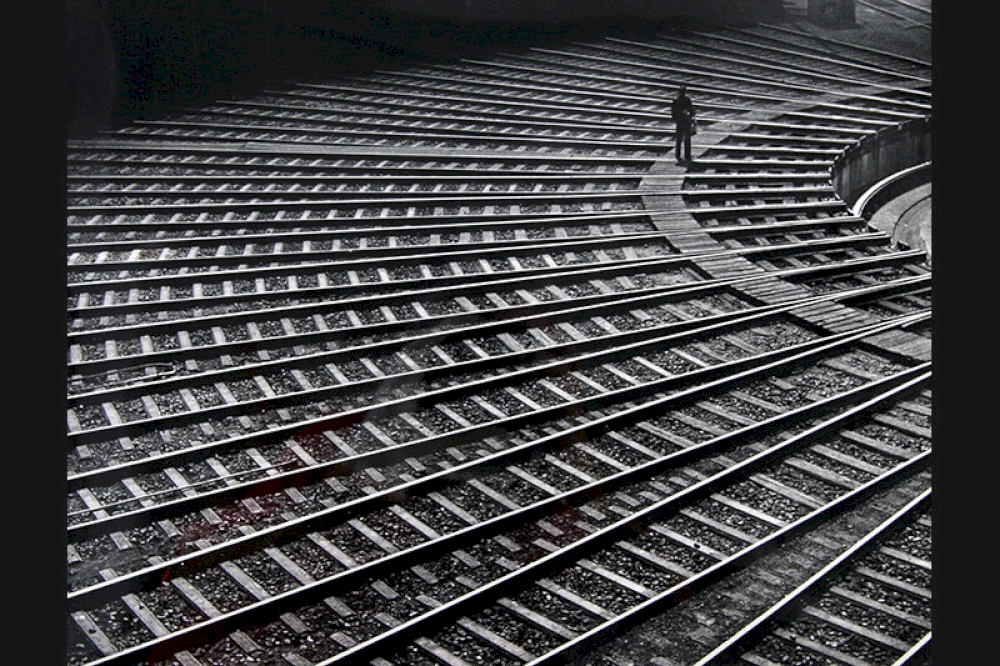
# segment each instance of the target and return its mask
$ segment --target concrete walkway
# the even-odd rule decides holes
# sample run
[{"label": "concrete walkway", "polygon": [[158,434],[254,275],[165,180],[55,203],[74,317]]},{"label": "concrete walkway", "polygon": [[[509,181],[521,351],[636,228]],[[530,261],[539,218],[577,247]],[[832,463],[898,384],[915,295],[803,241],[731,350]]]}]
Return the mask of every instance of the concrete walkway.
[{"label": "concrete walkway", "polygon": [[928,183],[904,193],[888,202],[874,213],[869,221],[871,225],[891,236],[894,243],[901,242],[915,249],[925,249],[927,253],[928,263],[931,264],[932,216],[931,200],[932,184]]}]

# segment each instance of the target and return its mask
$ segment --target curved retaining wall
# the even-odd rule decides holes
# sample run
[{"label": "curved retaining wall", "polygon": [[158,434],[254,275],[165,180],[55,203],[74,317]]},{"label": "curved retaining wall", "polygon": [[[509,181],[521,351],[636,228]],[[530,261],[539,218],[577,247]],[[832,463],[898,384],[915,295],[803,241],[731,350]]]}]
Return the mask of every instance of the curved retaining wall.
[{"label": "curved retaining wall", "polygon": [[853,206],[860,196],[874,184],[894,174],[931,160],[931,122],[929,116],[908,121],[900,125],[880,131],[849,148],[835,160],[830,172],[834,188],[844,201]]},{"label": "curved retaining wall", "polygon": [[931,163],[930,161],[905,169],[879,181],[867,190],[853,203],[852,207],[855,214],[868,219],[877,211],[894,199],[921,186],[931,182]]}]

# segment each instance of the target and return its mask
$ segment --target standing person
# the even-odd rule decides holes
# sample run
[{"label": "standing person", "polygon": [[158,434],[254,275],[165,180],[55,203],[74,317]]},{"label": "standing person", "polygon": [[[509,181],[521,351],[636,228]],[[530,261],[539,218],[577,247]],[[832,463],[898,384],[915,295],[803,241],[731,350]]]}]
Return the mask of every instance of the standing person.
[{"label": "standing person", "polygon": [[[691,161],[691,137],[695,132],[695,109],[691,99],[687,95],[686,85],[681,85],[677,96],[673,101],[671,108],[672,118],[675,124],[675,152],[678,165]],[[685,151],[682,156],[682,146]]]}]

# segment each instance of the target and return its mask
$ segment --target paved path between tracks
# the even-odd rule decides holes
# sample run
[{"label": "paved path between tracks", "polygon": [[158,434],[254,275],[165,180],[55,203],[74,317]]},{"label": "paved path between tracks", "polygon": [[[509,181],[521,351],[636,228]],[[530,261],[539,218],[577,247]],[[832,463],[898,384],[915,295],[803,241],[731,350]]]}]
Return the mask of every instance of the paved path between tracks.
[{"label": "paved path between tracks", "polygon": [[885,204],[874,213],[869,221],[876,228],[891,236],[894,242],[902,242],[914,249],[923,249],[927,251],[928,263],[931,259],[931,244],[932,212],[931,198],[932,184],[928,183],[900,195]]}]

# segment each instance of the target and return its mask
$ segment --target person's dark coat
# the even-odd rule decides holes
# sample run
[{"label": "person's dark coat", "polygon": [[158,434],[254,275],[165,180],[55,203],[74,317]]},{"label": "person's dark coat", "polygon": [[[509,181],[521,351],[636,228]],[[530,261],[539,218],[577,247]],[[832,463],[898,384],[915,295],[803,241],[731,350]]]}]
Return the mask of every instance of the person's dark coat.
[{"label": "person's dark coat", "polygon": [[671,107],[672,118],[679,131],[685,131],[690,129],[694,121],[695,112],[693,104],[691,100],[685,93],[681,92],[674,100]]}]

